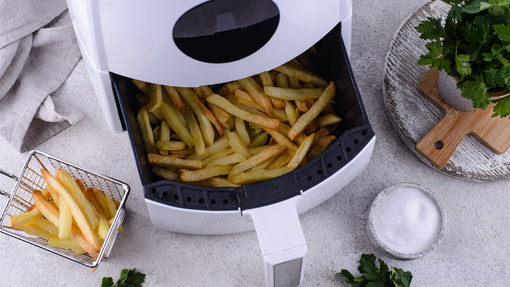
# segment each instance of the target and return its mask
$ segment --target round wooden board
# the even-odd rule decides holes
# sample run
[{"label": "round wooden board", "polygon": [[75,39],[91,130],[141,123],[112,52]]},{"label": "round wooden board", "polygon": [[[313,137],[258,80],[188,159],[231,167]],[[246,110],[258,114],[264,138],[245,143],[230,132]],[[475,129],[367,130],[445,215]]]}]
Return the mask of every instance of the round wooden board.
[{"label": "round wooden board", "polygon": [[428,52],[425,46],[425,41],[419,38],[419,33],[413,28],[428,17],[437,17],[446,18],[450,6],[441,1],[434,1],[424,5],[406,19],[396,33],[390,47],[384,69],[383,94],[385,106],[395,130],[407,146],[426,164],[437,171],[459,178],[472,181],[490,181],[510,178],[510,151],[500,155],[496,154],[471,135],[465,136],[461,143],[443,169],[436,168],[415,151],[415,145],[443,118],[444,113],[430,101],[420,94],[417,88],[418,83],[428,70],[427,66],[415,66],[420,56]]}]

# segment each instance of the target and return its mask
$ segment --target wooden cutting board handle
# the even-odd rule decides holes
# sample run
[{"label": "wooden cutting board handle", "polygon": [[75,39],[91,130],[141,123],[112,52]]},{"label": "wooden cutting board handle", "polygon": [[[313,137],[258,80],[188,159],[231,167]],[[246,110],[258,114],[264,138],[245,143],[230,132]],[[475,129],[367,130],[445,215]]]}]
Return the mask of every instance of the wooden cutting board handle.
[{"label": "wooden cutting board handle", "polygon": [[416,144],[415,149],[437,168],[443,168],[446,164],[457,148],[466,134],[472,134],[495,153],[501,154],[507,151],[510,147],[510,118],[491,118],[493,113],[492,108],[495,104],[491,104],[486,110],[478,109],[471,111],[460,111],[453,108],[444,102],[437,88],[437,81],[439,73],[438,69],[430,69],[420,81],[418,85],[419,91],[445,112],[444,118],[423,138]]}]

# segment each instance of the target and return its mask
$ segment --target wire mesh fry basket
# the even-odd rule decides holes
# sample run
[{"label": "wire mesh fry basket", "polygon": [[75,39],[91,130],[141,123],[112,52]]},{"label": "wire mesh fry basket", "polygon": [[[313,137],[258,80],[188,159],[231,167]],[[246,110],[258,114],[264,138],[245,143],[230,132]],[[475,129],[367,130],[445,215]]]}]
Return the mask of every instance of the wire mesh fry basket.
[{"label": "wire mesh fry basket", "polygon": [[[114,179],[74,165],[39,151],[31,151],[21,172],[19,177],[4,171],[0,170],[0,174],[10,177],[18,182],[10,194],[0,190],[0,194],[7,196],[9,200],[2,213],[0,220],[0,232],[8,235],[81,264],[85,266],[93,268],[97,266],[101,260],[108,257],[118,234],[119,228],[125,217],[125,204],[131,189],[127,184]],[[110,195],[113,200],[120,202],[119,206],[110,228],[102,246],[97,259],[92,257],[87,254],[80,255],[73,252],[71,250],[58,248],[49,245],[46,239],[40,237],[29,235],[20,230],[12,228],[9,221],[10,217],[25,212],[33,205],[32,192],[35,190],[42,190],[47,186],[41,174],[40,170],[45,169],[54,175],[57,168],[68,171],[74,179],[81,179],[86,188],[96,188],[101,190],[106,194]]]}]

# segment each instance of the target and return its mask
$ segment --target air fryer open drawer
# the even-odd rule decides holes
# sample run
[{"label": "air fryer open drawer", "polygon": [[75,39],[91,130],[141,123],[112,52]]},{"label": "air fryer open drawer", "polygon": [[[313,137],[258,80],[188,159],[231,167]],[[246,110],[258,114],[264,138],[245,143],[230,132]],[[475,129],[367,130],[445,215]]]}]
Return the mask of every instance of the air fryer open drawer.
[{"label": "air fryer open drawer", "polygon": [[136,119],[136,114],[139,109],[139,104],[136,98],[139,91],[129,79],[120,75],[110,73],[117,98],[131,142],[144,192],[146,198],[167,205],[180,208],[215,211],[242,210],[268,205],[296,196],[325,180],[350,162],[375,137],[368,119],[353,74],[340,32],[341,24],[339,24],[314,46],[317,52],[311,60],[317,69],[319,74],[328,81],[333,80],[337,87],[337,95],[333,106],[337,114],[344,120],[333,133],[337,138],[326,151],[306,164],[287,174],[275,179],[236,188],[203,187],[174,181],[162,180],[151,172],[151,168],[147,161],[146,154]]}]

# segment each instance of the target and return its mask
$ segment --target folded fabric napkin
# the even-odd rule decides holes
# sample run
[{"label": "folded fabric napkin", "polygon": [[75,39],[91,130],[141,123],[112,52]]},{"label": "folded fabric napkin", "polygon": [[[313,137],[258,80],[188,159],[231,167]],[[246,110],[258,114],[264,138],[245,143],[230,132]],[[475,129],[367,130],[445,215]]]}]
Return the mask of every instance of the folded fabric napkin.
[{"label": "folded fabric napkin", "polygon": [[0,135],[21,152],[25,152],[35,147],[72,124],[78,122],[84,115],[81,111],[51,95],[63,84],[79,60],[81,56],[75,36],[65,0],[0,0]]}]

